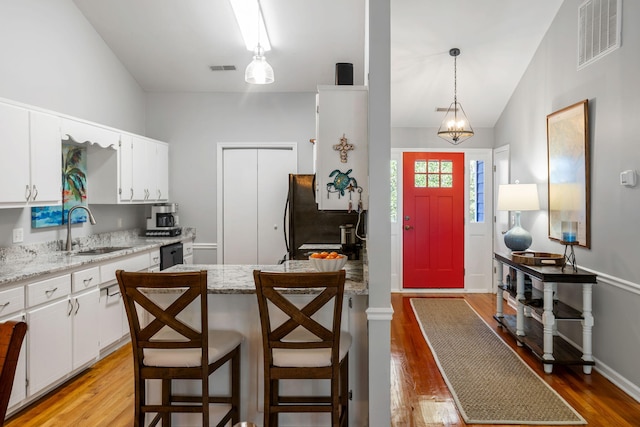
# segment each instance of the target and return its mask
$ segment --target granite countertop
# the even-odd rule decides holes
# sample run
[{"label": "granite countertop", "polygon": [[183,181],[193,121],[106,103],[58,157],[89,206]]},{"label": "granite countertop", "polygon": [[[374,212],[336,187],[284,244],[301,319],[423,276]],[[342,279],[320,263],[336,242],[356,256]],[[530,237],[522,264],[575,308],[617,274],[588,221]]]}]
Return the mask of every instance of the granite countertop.
[{"label": "granite countertop", "polygon": [[[212,294],[255,294],[255,288],[252,270],[259,270],[273,272],[316,272],[310,261],[306,260],[291,260],[279,265],[245,265],[205,264],[176,265],[162,272],[178,272],[208,270],[208,292]],[[366,277],[366,264],[361,261],[347,261],[344,268],[346,272],[345,295],[368,295],[368,289]],[[300,293],[310,293],[306,291]]]},{"label": "granite countertop", "polygon": [[[151,250],[168,244],[175,243],[191,238],[195,238],[195,228],[183,229],[182,235],[173,237],[142,237],[140,230],[97,234],[74,240],[74,250],[70,253],[59,249],[63,246],[60,241],[6,248],[0,248],[0,286],[24,280],[35,279],[44,275],[71,270],[124,256]],[[91,255],[78,255],[78,251],[105,247],[117,247],[127,248],[109,253]]]}]

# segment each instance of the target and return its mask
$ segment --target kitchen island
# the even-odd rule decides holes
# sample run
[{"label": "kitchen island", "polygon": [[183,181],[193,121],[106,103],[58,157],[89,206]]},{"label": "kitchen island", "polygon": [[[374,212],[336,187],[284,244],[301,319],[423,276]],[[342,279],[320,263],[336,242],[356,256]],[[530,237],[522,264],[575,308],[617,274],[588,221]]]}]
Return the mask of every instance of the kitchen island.
[{"label": "kitchen island", "polygon": [[[287,261],[279,265],[177,265],[163,272],[207,271],[209,295],[208,302],[209,323],[212,328],[237,330],[245,336],[241,349],[241,419],[262,425],[263,411],[263,388],[262,341],[260,321],[253,277],[253,270],[281,272],[314,272],[311,261]],[[368,425],[368,355],[366,311],[367,305],[368,284],[366,264],[361,261],[348,261],[344,268],[346,272],[345,292],[343,310],[342,329],[350,332],[353,338],[349,356],[349,388],[352,392],[349,411],[349,426]],[[327,414],[281,414],[281,425],[309,426],[318,425],[327,425]],[[329,383],[296,381],[292,380],[281,387],[286,393],[325,393]],[[228,392],[228,374],[223,370],[218,377],[213,377],[213,391]],[[174,420],[181,425],[197,425],[197,415],[176,414]],[[159,399],[159,383],[150,383],[149,392],[151,399]],[[310,299],[312,294],[300,294],[292,297],[302,303]],[[185,382],[179,385],[181,391],[188,391],[191,384]]]}]

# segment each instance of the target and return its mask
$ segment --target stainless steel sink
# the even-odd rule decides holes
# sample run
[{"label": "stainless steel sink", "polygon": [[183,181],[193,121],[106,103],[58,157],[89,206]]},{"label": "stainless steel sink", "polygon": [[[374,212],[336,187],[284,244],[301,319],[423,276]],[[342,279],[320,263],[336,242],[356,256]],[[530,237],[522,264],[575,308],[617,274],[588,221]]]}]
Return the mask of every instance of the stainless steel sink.
[{"label": "stainless steel sink", "polygon": [[90,249],[77,252],[75,255],[97,255],[109,253],[118,251],[123,250],[129,249],[132,247],[100,247],[98,248]]}]

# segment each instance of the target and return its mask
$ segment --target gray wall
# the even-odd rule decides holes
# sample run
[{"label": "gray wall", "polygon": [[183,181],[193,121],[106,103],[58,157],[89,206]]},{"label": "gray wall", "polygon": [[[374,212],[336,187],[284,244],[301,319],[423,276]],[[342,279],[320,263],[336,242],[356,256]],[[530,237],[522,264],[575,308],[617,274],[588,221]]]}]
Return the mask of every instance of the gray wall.
[{"label": "gray wall", "polygon": [[[1,0],[0,5],[0,56],[2,64],[0,68],[0,97],[111,126],[132,132],[144,134],[145,108],[144,92],[95,31],[71,0]],[[30,208],[20,209],[0,209],[0,246],[12,246],[12,229],[24,228],[24,244],[66,238],[65,228],[60,227],[31,230]],[[118,229],[116,225],[117,218],[122,218],[122,230],[144,224],[144,211],[142,207],[94,206],[92,208],[98,223],[96,226],[76,225],[73,232],[74,237]]]},{"label": "gray wall", "polygon": [[[181,224],[197,227],[196,244],[215,244],[217,240],[216,226],[217,222],[216,201],[217,188],[216,169],[217,159],[216,152],[218,143],[249,142],[296,142],[298,149],[298,173],[313,173],[312,145],[308,140],[315,137],[315,93],[198,93],[194,94],[176,93],[150,93],[148,97],[147,120],[148,135],[170,143],[170,192],[172,201],[179,203],[179,215]],[[214,251],[208,251],[210,259],[195,261],[212,263],[216,262]]]},{"label": "gray wall", "polygon": [[[640,385],[640,372],[637,368],[637,356],[640,352],[640,263],[638,259],[640,228],[635,223],[640,213],[640,186],[629,188],[619,186],[619,173],[626,169],[640,170],[640,152],[638,145],[640,102],[640,86],[637,81],[640,68],[640,2],[624,1],[622,28],[622,47],[582,70],[577,71],[577,9],[583,0],[566,0],[560,10],[495,128],[495,146],[509,144],[511,156],[511,180],[539,183],[541,211],[537,213],[523,212],[523,226],[533,232],[533,250],[562,253],[564,247],[547,239],[547,190],[546,115],[584,99],[589,99],[591,142],[591,249],[576,248],[577,263],[600,274],[601,279],[594,289],[594,355],[601,364],[597,367],[613,376],[619,374],[631,383],[626,385],[638,392]],[[579,306],[582,300],[577,289],[563,295]],[[569,329],[564,332],[580,343],[579,330]]]}]

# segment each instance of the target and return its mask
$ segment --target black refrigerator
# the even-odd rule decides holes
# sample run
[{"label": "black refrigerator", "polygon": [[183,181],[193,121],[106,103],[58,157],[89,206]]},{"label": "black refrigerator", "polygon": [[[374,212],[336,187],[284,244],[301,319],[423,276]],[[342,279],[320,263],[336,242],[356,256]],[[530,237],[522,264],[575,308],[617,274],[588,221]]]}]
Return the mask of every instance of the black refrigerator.
[{"label": "black refrigerator", "polygon": [[[289,188],[284,218],[288,218],[288,227],[285,227],[285,239],[287,243],[288,259],[307,259],[310,252],[314,252],[314,246],[330,244],[335,247],[338,252],[345,252],[341,246],[341,234],[340,225],[348,224],[358,225],[358,236],[365,237],[366,210],[359,214],[356,210],[349,212],[345,210],[341,211],[319,211],[315,199],[315,174],[289,174]],[[361,241],[357,238],[357,246],[361,247]],[[359,251],[352,255],[357,259]],[[300,249],[301,245],[306,245],[306,249]]]}]

